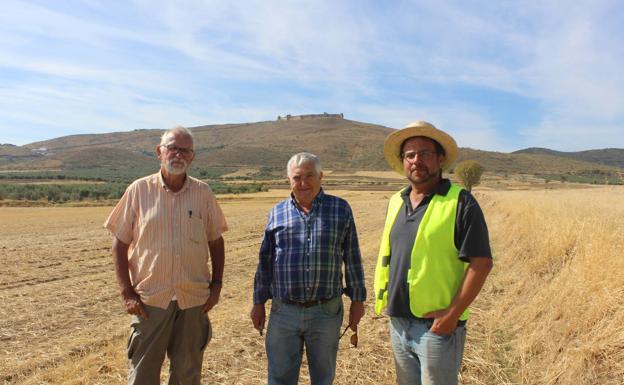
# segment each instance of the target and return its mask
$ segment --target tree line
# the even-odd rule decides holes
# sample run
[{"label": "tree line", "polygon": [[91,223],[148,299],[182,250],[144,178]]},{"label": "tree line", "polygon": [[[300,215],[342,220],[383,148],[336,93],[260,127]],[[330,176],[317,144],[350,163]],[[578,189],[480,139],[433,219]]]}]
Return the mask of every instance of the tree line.
[{"label": "tree line", "polygon": [[[123,194],[128,184],[124,183],[68,184],[30,184],[0,183],[0,200],[8,200],[45,201],[52,203],[60,203],[72,201],[119,199]],[[262,184],[253,183],[238,185],[229,185],[221,183],[209,183],[212,189],[216,194],[231,193],[245,193],[267,191],[268,187]]]}]

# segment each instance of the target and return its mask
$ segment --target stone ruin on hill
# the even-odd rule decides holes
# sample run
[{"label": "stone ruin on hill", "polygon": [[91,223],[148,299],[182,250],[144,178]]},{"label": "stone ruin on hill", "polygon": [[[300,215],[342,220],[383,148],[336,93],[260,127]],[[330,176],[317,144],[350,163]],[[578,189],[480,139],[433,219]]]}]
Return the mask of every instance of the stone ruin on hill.
[{"label": "stone ruin on hill", "polygon": [[300,120],[316,118],[333,118],[344,119],[344,117],[343,113],[335,114],[329,114],[325,112],[322,114],[317,114],[295,115],[291,115],[289,114],[285,116],[278,116],[277,119],[279,121]]}]

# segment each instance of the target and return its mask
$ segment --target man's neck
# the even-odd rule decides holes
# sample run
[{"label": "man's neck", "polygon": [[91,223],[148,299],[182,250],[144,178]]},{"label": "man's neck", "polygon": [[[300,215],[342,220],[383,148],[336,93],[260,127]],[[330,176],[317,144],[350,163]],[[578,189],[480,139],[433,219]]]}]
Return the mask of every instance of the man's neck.
[{"label": "man's neck", "polygon": [[181,190],[186,180],[186,173],[180,174],[179,175],[167,173],[166,170],[161,170],[161,174],[163,179],[164,184],[166,185],[168,189],[174,192],[177,192]]},{"label": "man's neck", "polygon": [[412,200],[419,198],[421,199],[425,196],[429,195],[434,192],[441,182],[442,180],[441,178],[437,178],[433,180],[426,183],[410,183],[412,189],[410,195],[412,198]]},{"label": "man's neck", "polygon": [[309,202],[304,202],[299,200],[298,201],[296,197],[294,199],[297,205],[305,214],[309,214],[310,210],[311,211],[313,203],[313,200]]},{"label": "man's neck", "polygon": [[297,199],[297,197],[293,194],[292,193],[292,197],[299,209],[301,209],[305,214],[309,214],[313,206],[315,200],[316,200],[320,193],[320,191],[309,201],[304,201]]}]

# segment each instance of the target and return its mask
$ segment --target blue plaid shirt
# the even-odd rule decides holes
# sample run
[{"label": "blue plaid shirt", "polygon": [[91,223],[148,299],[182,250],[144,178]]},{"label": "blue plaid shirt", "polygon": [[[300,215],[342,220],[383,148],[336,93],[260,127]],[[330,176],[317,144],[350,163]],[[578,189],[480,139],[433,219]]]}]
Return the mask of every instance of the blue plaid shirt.
[{"label": "blue plaid shirt", "polygon": [[[279,203],[270,211],[259,255],[259,261],[254,282],[254,304],[263,304],[270,298],[277,298],[295,301],[308,301],[326,299],[340,296],[344,293],[350,297],[352,301],[364,301],[366,297],[364,276],[355,224],[350,206],[345,200],[325,193],[321,190],[314,200],[310,211],[307,215],[299,210],[293,197]],[[346,288],[343,288],[343,263],[344,264]]]}]

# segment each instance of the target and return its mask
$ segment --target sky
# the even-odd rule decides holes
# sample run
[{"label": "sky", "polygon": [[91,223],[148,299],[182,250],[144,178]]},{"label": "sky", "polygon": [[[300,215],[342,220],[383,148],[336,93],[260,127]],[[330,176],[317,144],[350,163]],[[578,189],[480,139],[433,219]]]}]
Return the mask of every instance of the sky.
[{"label": "sky", "polygon": [[27,1],[2,0],[0,19],[0,142],[20,145],[63,136],[152,128],[266,121],[288,114],[343,113],[345,118],[399,129],[416,120],[426,120],[452,135],[461,147],[507,152],[529,147],[545,147],[563,152],[605,148],[624,148],[624,4],[621,0],[533,1],[470,1],[418,0],[410,1],[342,0],[282,1],[137,0]]}]

